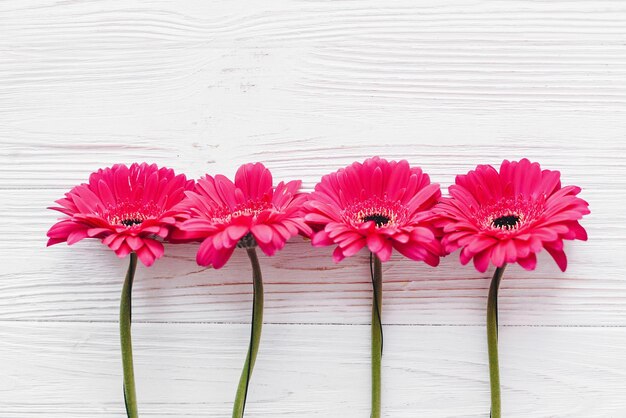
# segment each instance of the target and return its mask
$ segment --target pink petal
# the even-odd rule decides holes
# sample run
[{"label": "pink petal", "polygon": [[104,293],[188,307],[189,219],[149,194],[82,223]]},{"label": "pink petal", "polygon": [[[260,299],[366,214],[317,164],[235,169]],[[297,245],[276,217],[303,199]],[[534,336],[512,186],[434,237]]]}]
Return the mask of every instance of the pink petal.
[{"label": "pink petal", "polygon": [[258,242],[266,244],[272,242],[274,232],[271,227],[263,224],[254,225],[251,229],[251,232],[255,238]]},{"label": "pink petal", "polygon": [[313,246],[325,246],[333,244],[333,240],[331,239],[326,231],[322,230],[314,234],[312,238],[311,242]]},{"label": "pink petal", "polygon": [[546,246],[545,248],[555,261],[561,270],[561,271],[565,272],[567,267],[567,258],[565,252],[561,250],[556,250],[550,246]]},{"label": "pink petal", "polygon": [[516,261],[526,270],[533,270],[536,268],[537,260],[536,256],[534,253],[530,253],[526,258],[520,258]]},{"label": "pink petal", "polygon": [[156,258],[155,256],[150,250],[147,246],[142,246],[139,250],[135,251],[139,259],[145,266],[150,267],[154,262]]},{"label": "pink petal", "polygon": [[212,263],[213,269],[219,269],[225,265],[232,255],[236,247],[231,247],[229,248],[225,248],[221,250],[215,252]]},{"label": "pink petal", "polygon": [[477,270],[482,273],[486,271],[489,266],[489,260],[491,256],[491,253],[492,249],[487,249],[475,255],[473,261],[474,259],[474,265]]},{"label": "pink petal", "polygon": [[95,237],[98,235],[111,232],[110,229],[106,228],[91,228],[87,230],[87,233],[88,237]]},{"label": "pink petal", "polygon": [[225,229],[230,239],[234,241],[238,241],[240,239],[245,235],[248,233],[248,227],[244,225],[233,224]]},{"label": "pink petal", "polygon": [[127,236],[126,238],[126,242],[130,247],[133,251],[136,251],[143,247],[143,241],[141,238],[134,236]]},{"label": "pink petal", "polygon": [[272,256],[275,254],[278,249],[282,248],[283,244],[279,246],[274,245],[273,241],[269,243],[258,242],[258,245],[261,250],[268,256]]},{"label": "pink petal", "polygon": [[123,258],[130,254],[132,250],[131,249],[122,239],[122,244],[115,250],[114,250],[116,254],[119,258]]},{"label": "pink petal", "polygon": [[505,251],[505,247],[504,243],[501,242],[494,246],[493,246],[491,254],[491,260],[495,266],[500,267],[504,266],[506,253]]},{"label": "pink petal", "polygon": [[468,251],[475,254],[480,252],[489,247],[497,245],[497,240],[490,237],[476,236],[473,240],[467,247]]},{"label": "pink petal", "polygon": [[79,229],[72,231],[68,236],[67,241],[68,245],[70,245],[74,244],[87,237],[87,231],[84,229]]},{"label": "pink petal", "polygon": [[367,236],[367,245],[370,251],[374,253],[377,253],[382,250],[385,246],[385,242],[386,240],[378,234],[372,234]]},{"label": "pink petal", "polygon": [[215,251],[212,242],[213,242],[212,237],[208,237],[201,243],[198,249],[196,256],[196,260],[198,265],[203,266],[207,266],[211,264],[213,260],[213,255]]},{"label": "pink petal", "polygon": [[392,244],[388,240],[384,240],[382,248],[376,252],[375,252],[382,262],[385,262],[389,260],[391,256],[392,252]]},{"label": "pink petal", "polygon": [[341,248],[337,246],[333,252],[333,258],[334,262],[338,262],[342,261],[345,257]]},{"label": "pink petal", "polygon": [[144,245],[149,248],[149,249],[152,253],[154,255],[155,259],[161,258],[163,256],[164,252],[164,247],[162,243],[158,241],[150,239],[144,239]]}]

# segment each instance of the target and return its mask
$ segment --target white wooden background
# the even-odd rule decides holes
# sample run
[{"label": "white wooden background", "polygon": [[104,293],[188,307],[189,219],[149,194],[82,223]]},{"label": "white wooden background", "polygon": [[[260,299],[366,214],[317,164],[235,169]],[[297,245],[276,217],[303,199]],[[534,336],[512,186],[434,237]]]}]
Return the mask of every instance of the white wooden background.
[{"label": "white wooden background", "polygon": [[[476,164],[526,156],[562,173],[564,183],[581,185],[593,213],[584,221],[590,240],[568,244],[569,268],[564,274],[543,254],[536,272],[527,272],[514,265],[507,271],[501,292],[501,356],[505,417],[626,417],[626,64],[626,2],[621,0],[447,1],[287,0],[257,1],[112,1],[8,0],[0,1],[0,365],[0,418],[123,418],[117,324],[118,300],[126,264],[96,241],[45,248],[45,232],[57,216],[45,208],[93,170],[117,162],[148,161],[170,166],[195,178],[205,172],[232,175],[240,163],[262,160],[279,179],[302,178],[307,191],[325,173],[374,154],[418,163],[445,187]],[[278,257],[261,259],[266,285],[266,325],[247,407],[248,417],[367,417],[369,413],[369,338],[370,290],[366,252],[336,265],[330,260],[331,248],[315,249],[295,238]],[[193,245],[167,247],[165,258],[149,269],[140,267],[134,292],[134,338],[139,405],[143,417],[228,417],[247,344],[251,298],[250,272],[246,255],[239,253],[219,272],[196,266]],[[487,417],[489,397],[484,315],[490,270],[485,275],[459,265],[456,253],[435,269],[397,257],[384,266],[384,417]]]}]

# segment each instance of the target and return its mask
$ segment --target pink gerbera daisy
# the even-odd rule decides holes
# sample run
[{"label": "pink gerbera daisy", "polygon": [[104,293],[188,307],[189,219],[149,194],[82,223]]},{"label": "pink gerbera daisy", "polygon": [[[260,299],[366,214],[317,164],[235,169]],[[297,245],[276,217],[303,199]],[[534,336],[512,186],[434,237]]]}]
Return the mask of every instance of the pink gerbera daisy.
[{"label": "pink gerbera daisy", "polygon": [[266,254],[270,256],[283,247],[288,239],[297,234],[309,235],[311,230],[304,220],[302,204],[306,199],[306,194],[297,193],[302,181],[281,182],[274,188],[270,171],[260,163],[250,163],[240,167],[236,173],[234,182],[221,175],[211,176],[207,175],[198,181],[194,190],[186,192],[187,197],[178,207],[188,213],[179,223],[179,229],[172,234],[176,240],[202,240],[196,258],[199,265],[221,268],[228,260],[236,247],[245,248],[250,259],[253,272],[253,304],[251,326],[251,336],[246,360],[240,379],[233,408],[233,418],[242,418],[244,414],[248,388],[260,343],[263,318],[263,287],[261,270],[255,247],[257,246]]},{"label": "pink gerbera daisy", "polygon": [[48,246],[63,242],[73,244],[85,238],[99,238],[120,257],[129,256],[129,265],[123,287],[120,305],[120,336],[123,370],[123,388],[126,411],[129,418],[137,418],[138,414],[134,375],[131,334],[132,289],[138,258],[147,266],[152,265],[156,259],[162,256],[164,251],[161,241],[168,238],[180,213],[173,209],[184,197],[184,191],[193,188],[193,181],[187,180],[184,175],[175,175],[173,170],[152,165],[135,163],[128,167],[120,163],[92,173],[88,182],[74,187],[61,199],[56,201],[61,207],[51,207],[65,215],[61,220],[51,227],[47,234],[49,238]]},{"label": "pink gerbera daisy", "polygon": [[167,238],[175,223],[175,216],[179,213],[172,209],[184,198],[184,191],[193,188],[193,181],[186,179],[185,175],[175,175],[173,170],[152,165],[135,163],[128,167],[122,164],[116,164],[109,168],[101,169],[91,174],[88,182],[76,186],[61,199],[56,201],[60,206],[50,208],[67,215],[48,230],[48,246],[62,242],[66,242],[71,245],[85,238],[99,238],[120,257],[124,257],[134,251],[146,267],[152,265],[156,259],[162,257],[164,250],[160,241]]},{"label": "pink gerbera daisy", "polygon": [[545,248],[562,270],[566,270],[567,260],[563,248],[563,240],[579,239],[586,240],[588,235],[578,221],[589,212],[588,203],[577,196],[581,189],[576,186],[561,187],[559,171],[541,170],[539,163],[531,163],[527,158],[516,162],[503,161],[499,172],[490,165],[480,165],[466,175],[456,176],[456,184],[449,187],[451,197],[443,200],[435,209],[439,217],[438,224],[445,230],[442,242],[448,253],[462,247],[460,256],[462,264],[467,264],[472,258],[477,271],[486,272],[490,262],[500,268],[506,263],[516,262],[529,271],[536,267],[536,253]]},{"label": "pink gerbera daisy", "polygon": [[383,344],[383,337],[381,316],[382,308],[382,262],[390,259],[393,248],[410,259],[423,261],[432,266],[438,265],[442,250],[436,229],[432,223],[432,209],[441,195],[439,185],[430,183],[429,176],[418,167],[410,167],[407,161],[388,161],[376,156],[361,163],[356,162],[345,168],[324,176],[316,186],[305,205],[307,213],[305,218],[313,228],[312,244],[316,246],[337,245],[332,256],[336,262],[355,254],[366,246],[370,251],[370,270],[373,288],[371,333],[372,355],[371,369],[372,379],[371,418],[381,417],[381,363]]},{"label": "pink gerbera daisy", "polygon": [[430,219],[432,215],[431,210],[441,195],[439,184],[430,183],[430,178],[418,167],[410,167],[408,161],[389,161],[375,156],[360,163],[356,162],[345,168],[324,176],[310,195],[305,207],[308,213],[305,218],[315,230],[311,243],[316,246],[337,245],[332,256],[336,262],[353,255],[365,246],[382,261],[389,260],[393,248],[410,259],[423,261],[432,266],[438,265],[441,252],[441,247]]},{"label": "pink gerbera daisy", "polygon": [[303,220],[302,204],[306,199],[306,194],[297,193],[302,181],[280,182],[274,189],[271,172],[260,163],[250,163],[240,167],[236,173],[234,182],[222,175],[206,176],[198,180],[194,190],[186,192],[187,197],[179,207],[189,213],[186,220],[179,223],[179,230],[174,233],[173,238],[183,240],[202,240],[197,256],[197,264],[219,269],[226,263],[238,245],[245,247],[253,241],[265,254],[272,256],[278,250],[282,249],[289,238],[300,233],[308,235],[311,230]]},{"label": "pink gerbera daisy", "polygon": [[578,221],[589,212],[588,204],[577,196],[581,189],[575,186],[561,187],[559,171],[541,170],[539,163],[531,163],[527,158],[516,162],[503,161],[499,171],[489,165],[480,165],[466,175],[456,176],[456,184],[449,187],[451,197],[443,200],[434,210],[438,215],[437,224],[443,228],[444,234],[441,242],[449,253],[461,247],[460,261],[465,265],[473,258],[476,269],[481,272],[485,272],[491,262],[497,267],[490,285],[487,303],[487,327],[491,396],[491,418],[501,418],[501,405],[498,348],[498,290],[507,263],[517,263],[527,270],[533,270],[536,266],[536,253],[545,248],[556,261],[561,270],[566,271],[567,261],[563,248],[563,240],[572,239],[587,240],[587,233]]}]

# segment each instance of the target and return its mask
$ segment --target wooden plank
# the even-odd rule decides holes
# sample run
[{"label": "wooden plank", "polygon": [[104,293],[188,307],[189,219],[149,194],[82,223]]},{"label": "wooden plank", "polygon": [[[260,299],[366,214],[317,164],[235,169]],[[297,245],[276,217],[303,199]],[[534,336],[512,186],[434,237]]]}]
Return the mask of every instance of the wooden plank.
[{"label": "wooden plank", "polygon": [[[2,274],[0,312],[3,319],[111,321],[116,318],[125,264],[97,243],[92,243],[84,249],[37,249],[33,251],[4,251],[12,263]],[[330,259],[330,250],[310,248],[306,242],[289,244],[277,258],[262,258],[266,287],[266,315],[269,322],[302,323],[368,323],[371,296],[371,286],[365,253],[335,266]],[[151,269],[139,268],[134,294],[136,319],[141,321],[222,322],[245,322],[250,315],[251,287],[248,261],[244,253],[236,253],[227,267],[218,271],[206,270],[194,265],[194,246],[169,249],[169,255]],[[549,257],[541,256],[541,270],[529,273],[513,265],[509,270],[501,291],[501,320],[506,324],[565,325],[624,325],[626,321],[624,282],[620,274],[624,261],[616,257],[603,276],[578,277],[558,272]],[[489,274],[479,274],[470,267],[461,268],[453,254],[436,270],[398,257],[384,267],[384,287],[385,321],[389,323],[412,324],[483,324]],[[595,265],[584,265],[588,257],[583,255],[572,266],[572,272],[591,271]],[[603,249],[597,246],[584,250],[595,255]],[[579,245],[571,249],[575,255],[584,251]]]},{"label": "wooden plank", "polygon": [[[380,155],[390,159],[405,159],[423,168],[435,181],[446,187],[453,182],[455,175],[465,173],[479,164],[499,165],[503,159],[530,158],[548,168],[562,171],[564,184],[576,184],[592,192],[613,193],[623,188],[626,160],[623,133],[626,129],[626,121],[620,116],[563,118],[532,115],[524,117],[497,113],[498,121],[469,121],[472,117],[451,115],[423,116],[427,119],[400,122],[394,116],[385,116],[369,121],[365,127],[321,118],[323,127],[308,128],[312,117],[286,117],[267,125],[268,114],[261,113],[251,119],[242,130],[236,132],[225,128],[213,138],[196,140],[180,139],[177,135],[196,135],[190,130],[171,136],[148,132],[147,137],[138,139],[132,133],[125,137],[117,132],[106,130],[93,135],[88,133],[74,134],[50,130],[33,135],[14,128],[0,128],[0,139],[4,145],[0,152],[0,189],[56,189],[58,196],[75,185],[86,181],[90,173],[102,167],[120,162],[147,161],[169,166],[195,179],[206,173],[233,175],[239,165],[251,161],[263,161],[278,179],[302,179],[304,190],[311,190],[322,175],[374,155]],[[285,133],[276,134],[274,124],[282,124]],[[385,129],[390,125],[395,127],[391,133]],[[93,123],[107,125],[106,121],[100,120]]]},{"label": "wooden plank", "polygon": [[[121,368],[116,324],[77,324],[1,322],[0,327],[1,418],[62,417],[118,417],[123,415],[121,392]],[[565,418],[622,417],[626,412],[626,402],[622,395],[626,387],[626,328],[565,328],[505,327],[500,331],[504,414],[519,418],[561,417]],[[369,327],[362,326],[266,325],[250,392],[247,413],[250,417],[364,417],[369,413]],[[133,331],[138,397],[143,417],[228,417],[246,348],[249,329],[246,325],[171,324],[134,324]],[[443,327],[387,326],[385,330],[385,353],[383,359],[383,402],[386,417],[487,417],[489,397],[485,333],[482,327]]]}]

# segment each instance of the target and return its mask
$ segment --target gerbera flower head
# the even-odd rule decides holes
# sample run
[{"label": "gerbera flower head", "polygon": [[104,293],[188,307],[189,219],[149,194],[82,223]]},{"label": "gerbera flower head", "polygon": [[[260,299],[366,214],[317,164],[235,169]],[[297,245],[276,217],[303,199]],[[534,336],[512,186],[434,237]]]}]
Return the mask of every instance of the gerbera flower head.
[{"label": "gerbera flower head", "polygon": [[563,249],[563,240],[587,239],[586,231],[578,222],[583,216],[590,213],[587,202],[577,196],[581,190],[578,186],[561,187],[560,171],[542,170],[538,163],[531,163],[527,158],[517,162],[504,160],[499,171],[489,165],[480,165],[465,175],[456,176],[456,184],[449,186],[450,197],[445,199],[434,209],[438,215],[438,224],[444,231],[442,242],[448,253],[462,247],[460,257],[462,264],[467,264],[472,258],[477,271],[484,272],[491,263],[500,268],[506,263],[518,262],[524,269],[533,270],[536,266],[536,253],[545,248],[554,259],[562,271],[566,269],[567,259]]},{"label": "gerbera flower head", "polygon": [[50,208],[66,215],[48,230],[48,246],[66,241],[70,245],[86,238],[99,238],[120,257],[125,257],[133,250],[144,265],[149,266],[165,252],[161,240],[167,239],[174,226],[177,213],[173,208],[184,198],[184,191],[193,188],[193,180],[187,180],[185,175],[176,175],[172,169],[158,167],[154,164],[135,163],[128,167],[120,163],[91,173],[88,181],[73,188],[61,199],[55,202],[61,206]]},{"label": "gerbera flower head", "polygon": [[272,176],[269,170],[261,163],[250,163],[242,166],[237,170],[234,182],[222,175],[211,176],[207,174],[197,182],[193,191],[186,192],[187,197],[179,207],[188,212],[187,219],[180,222],[173,238],[181,240],[202,240],[196,258],[199,265],[221,268],[228,260],[237,246],[244,247],[258,246],[265,254],[270,256],[284,247],[287,240],[298,233],[309,235],[311,231],[303,218],[302,204],[306,199],[306,195],[298,192],[302,181],[280,182],[274,189]]},{"label": "gerbera flower head", "polygon": [[337,262],[360,251],[365,246],[383,261],[389,260],[393,248],[408,258],[423,261],[432,266],[438,265],[442,249],[437,236],[437,230],[431,222],[432,214],[431,210],[441,196],[439,184],[430,183],[430,178],[418,167],[410,167],[407,161],[388,161],[379,157],[372,157],[362,163],[356,162],[333,173],[324,176],[316,186],[305,205],[307,213],[305,218],[313,228],[312,244],[316,246],[337,245],[332,258]]}]

